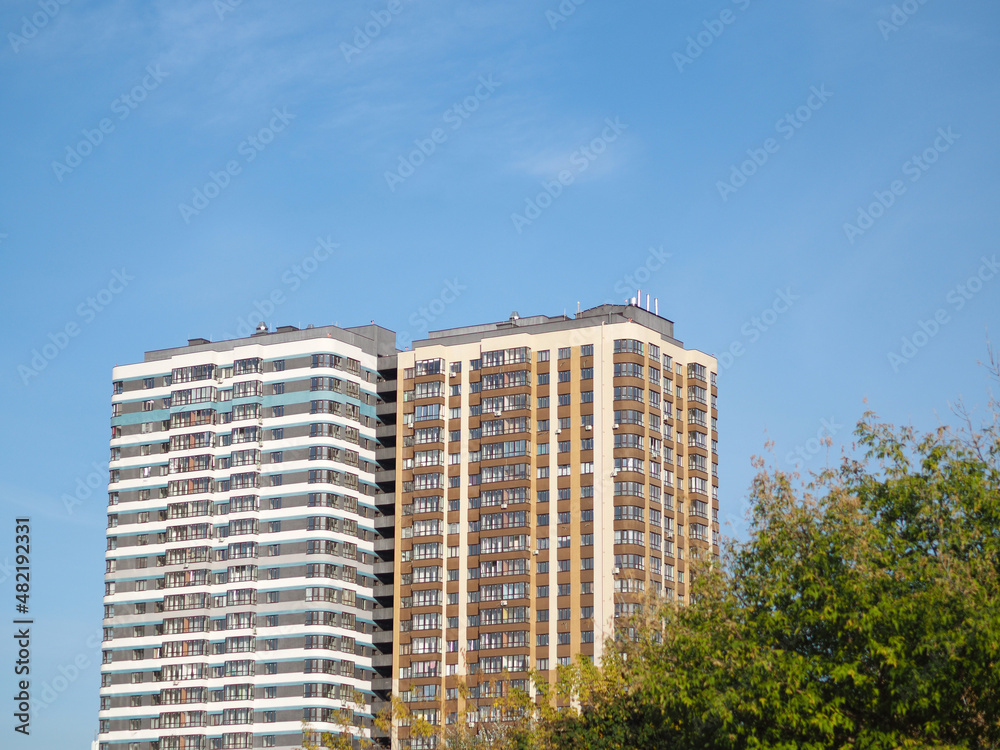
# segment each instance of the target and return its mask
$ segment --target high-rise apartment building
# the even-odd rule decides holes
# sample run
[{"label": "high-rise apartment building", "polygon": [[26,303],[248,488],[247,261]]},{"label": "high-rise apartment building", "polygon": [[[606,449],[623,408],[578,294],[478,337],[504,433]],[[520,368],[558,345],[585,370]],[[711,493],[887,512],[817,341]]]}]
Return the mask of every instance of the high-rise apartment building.
[{"label": "high-rise apartment building", "polygon": [[303,719],[318,729],[334,729],[343,709],[351,712],[367,734],[371,731],[375,546],[383,514],[376,510],[379,391],[378,357],[395,358],[395,334],[373,325],[351,329],[286,327],[233,341],[192,340],[187,347],[148,352],[143,362],[114,368],[99,746],[102,750],[212,750],[219,748],[301,747]]},{"label": "high-rise apartment building", "polygon": [[[711,356],[682,347],[670,321],[634,306],[605,305],[568,317],[516,317],[500,323],[438,331],[398,355],[398,399],[395,457],[396,483],[393,609],[381,609],[384,629],[392,628],[392,692],[405,702],[411,714],[443,727],[460,720],[489,720],[493,700],[513,686],[528,687],[529,669],[555,679],[555,668],[580,653],[599,659],[616,617],[630,615],[650,591],[685,600],[689,559],[718,553],[716,362]],[[435,737],[411,737],[404,725],[396,732],[401,747],[434,747]]]},{"label": "high-rise apartment building", "polygon": [[[249,338],[211,343],[197,338],[184,347],[148,352],[143,362],[114,368],[99,750],[197,750],[302,746],[302,721],[315,730],[337,732],[344,720],[385,743],[372,718],[396,696],[410,713],[445,728],[457,720],[488,721],[494,699],[514,686],[528,687],[529,669],[555,679],[555,668],[580,653],[599,658],[617,617],[628,616],[651,593],[685,600],[689,559],[718,553],[716,361],[674,339],[672,322],[632,305],[605,305],[570,316],[532,317],[436,332],[398,353],[393,332],[377,326],[261,329]],[[394,748],[434,747],[435,738],[411,738],[405,720],[392,730]]]}]

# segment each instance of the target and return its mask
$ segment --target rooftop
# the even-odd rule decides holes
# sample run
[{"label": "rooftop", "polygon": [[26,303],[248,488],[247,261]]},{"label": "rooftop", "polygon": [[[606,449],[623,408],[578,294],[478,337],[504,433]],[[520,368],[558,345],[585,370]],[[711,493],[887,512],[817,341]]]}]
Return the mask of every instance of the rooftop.
[{"label": "rooftop", "polygon": [[356,347],[367,353],[378,356],[395,355],[397,350],[395,346],[396,336],[395,332],[374,324],[345,328],[332,325],[300,329],[294,326],[280,326],[271,332],[262,322],[255,333],[247,337],[211,342],[203,338],[190,338],[187,345],[145,352],[145,362],[165,360],[177,355],[205,351],[215,352],[231,350],[241,346],[260,344],[269,345],[320,338],[331,338]]},{"label": "rooftop", "polygon": [[505,321],[428,332],[428,338],[413,342],[414,349],[437,344],[453,344],[468,343],[487,338],[509,335],[514,332],[539,333],[558,330],[570,330],[605,324],[621,323],[633,321],[659,333],[667,340],[679,346],[684,345],[673,337],[673,322],[637,305],[603,304],[577,313],[573,318],[567,315],[551,316],[540,315],[521,317],[515,312]]}]

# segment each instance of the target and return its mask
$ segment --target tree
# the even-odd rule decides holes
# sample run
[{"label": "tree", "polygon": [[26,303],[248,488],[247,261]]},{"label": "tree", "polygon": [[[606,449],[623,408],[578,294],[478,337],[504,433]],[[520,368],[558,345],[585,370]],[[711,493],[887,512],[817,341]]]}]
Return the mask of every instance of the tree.
[{"label": "tree", "polygon": [[757,462],[759,473],[751,487],[748,540],[728,543],[722,564],[700,564],[688,607],[664,602],[632,624],[636,638],[618,634],[600,668],[578,662],[562,676],[556,690],[575,699],[573,710],[546,710],[557,696],[547,693],[520,745],[533,748],[793,748],[1000,747],[1000,434],[995,403],[992,422],[976,430],[943,428],[926,435],[880,423],[871,412],[856,427],[858,455],[812,477],[808,483]]}]

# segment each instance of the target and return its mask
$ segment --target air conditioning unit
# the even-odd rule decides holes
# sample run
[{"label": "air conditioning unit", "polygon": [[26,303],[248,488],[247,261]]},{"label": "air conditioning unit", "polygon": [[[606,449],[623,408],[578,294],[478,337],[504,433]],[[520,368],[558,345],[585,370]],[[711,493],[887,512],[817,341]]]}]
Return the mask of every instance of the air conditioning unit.
[{"label": "air conditioning unit", "polygon": [[501,605],[503,606],[507,606],[508,604],[508,600],[501,600]]},{"label": "air conditioning unit", "polygon": [[505,502],[501,504],[501,509],[505,509],[508,507],[508,503]]},{"label": "air conditioning unit", "polygon": [[589,431],[593,429],[592,425],[589,424],[585,426],[585,429]]},{"label": "air conditioning unit", "polygon": [[556,428],[555,433],[556,434],[560,434],[561,432],[561,428]]},{"label": "air conditioning unit", "polygon": [[619,575],[621,571],[620,572],[620,568],[617,568],[617,567],[613,569],[613,574],[615,575]]},{"label": "air conditioning unit", "polygon": [[620,425],[618,423],[614,423],[613,425],[613,429],[619,429]]},{"label": "air conditioning unit", "polygon": [[617,469],[613,469],[611,472],[611,476],[613,477],[618,475],[618,471]]},{"label": "air conditioning unit", "polygon": [[494,416],[498,417],[502,416],[502,411],[500,410],[495,410],[494,412]]},{"label": "air conditioning unit", "polygon": [[535,549],[533,552],[534,555],[538,555],[539,554],[539,550]]}]

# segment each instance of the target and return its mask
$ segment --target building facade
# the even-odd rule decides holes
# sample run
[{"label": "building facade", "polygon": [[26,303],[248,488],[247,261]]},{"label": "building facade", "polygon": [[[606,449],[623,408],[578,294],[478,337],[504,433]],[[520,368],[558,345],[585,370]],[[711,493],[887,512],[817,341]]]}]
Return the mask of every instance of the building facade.
[{"label": "building facade", "polygon": [[189,750],[301,746],[303,719],[316,729],[334,730],[343,719],[371,734],[376,543],[386,525],[374,502],[380,477],[376,460],[381,356],[391,363],[395,353],[395,335],[373,325],[359,328],[283,328],[232,341],[191,340],[188,346],[147,353],[144,361],[114,369],[99,747],[103,750]]},{"label": "building facade", "polygon": [[557,667],[581,653],[598,659],[615,623],[653,594],[686,600],[690,559],[718,554],[716,360],[675,340],[672,322],[633,305],[605,305],[570,316],[530,317],[436,332],[398,353],[393,332],[377,326],[261,329],[252,337],[148,352],[143,362],[114,369],[99,748],[103,750],[195,750],[302,746],[303,720],[315,731],[350,730],[388,744],[390,737],[372,721],[396,697],[409,711],[390,731],[393,748],[435,747],[435,737],[411,737],[409,723],[417,716],[437,726],[490,721],[496,698],[515,686],[529,688],[530,669],[554,681]]},{"label": "building facade", "polygon": [[[395,456],[397,486],[393,604],[381,626],[392,631],[391,692],[405,702],[410,714],[442,727],[461,721],[489,721],[493,701],[513,686],[529,688],[529,669],[555,680],[556,668],[582,652],[598,660],[617,617],[629,616],[651,592],[684,601],[688,560],[718,554],[717,361],[674,340],[672,322],[634,306],[604,305],[569,317],[512,317],[502,323],[439,331],[398,355],[398,398]],[[413,737],[403,725],[396,732],[400,747],[435,747],[435,737]]]}]

